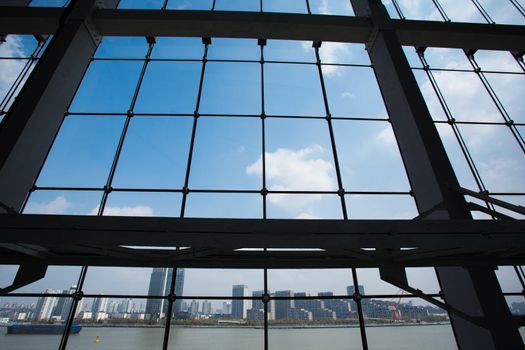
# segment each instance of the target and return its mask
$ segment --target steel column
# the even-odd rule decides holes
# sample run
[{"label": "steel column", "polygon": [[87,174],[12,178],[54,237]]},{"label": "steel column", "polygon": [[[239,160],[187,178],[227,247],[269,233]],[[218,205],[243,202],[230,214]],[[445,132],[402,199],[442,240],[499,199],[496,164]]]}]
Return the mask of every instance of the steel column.
[{"label": "steel column", "polygon": [[[359,16],[369,16],[374,24],[374,28],[367,44],[367,48],[386,106],[408,175],[421,218],[444,219],[472,219],[464,198],[453,191],[458,184],[453,170],[425,102],[405,56],[399,39],[385,8],[379,0],[351,0],[355,13]],[[440,267],[436,269],[445,300],[454,307],[472,316],[482,317],[485,323],[485,328],[473,324],[452,314],[450,315],[459,349],[522,349],[523,343],[506,304],[494,272],[487,268]]]}]

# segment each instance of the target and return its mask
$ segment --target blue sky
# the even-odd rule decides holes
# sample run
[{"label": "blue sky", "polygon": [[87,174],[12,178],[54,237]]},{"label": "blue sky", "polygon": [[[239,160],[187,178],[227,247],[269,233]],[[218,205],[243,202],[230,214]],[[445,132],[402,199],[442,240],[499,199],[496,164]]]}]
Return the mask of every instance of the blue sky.
[{"label": "blue sky", "polygon": [[[187,61],[151,61],[147,69],[133,112],[144,114],[132,118],[112,184],[116,188],[148,188],[181,189],[184,182],[199,81],[204,47],[199,38],[158,38],[152,54],[152,59],[178,59]],[[345,67],[324,65],[323,70],[331,116],[369,118],[373,120],[334,120],[333,125],[343,184],[346,191],[410,191],[409,185],[380,94],[363,45],[324,42],[320,50],[322,63],[346,63],[366,66]],[[105,184],[143,62],[130,60],[112,61],[96,60],[91,64],[69,112],[88,113],[66,118],[37,183],[41,186],[85,187],[102,188]],[[227,189],[260,190],[262,186],[261,119],[249,117],[228,117],[215,115],[198,118],[189,185],[190,189]],[[326,120],[312,118],[269,118],[265,120],[267,176],[268,189],[293,191],[338,190],[334,162]],[[317,66],[304,64],[315,62],[314,50],[308,42],[269,40],[263,52],[266,61],[291,61],[295,64],[264,63],[265,114],[273,115],[325,117],[325,112]],[[525,157],[505,125],[459,125],[488,190],[495,192],[524,192]],[[207,62],[199,113],[257,115],[261,113],[261,75],[259,62]],[[431,68],[467,69],[471,72],[438,71],[434,74],[457,121],[502,121],[501,117],[461,50],[428,48],[426,56]],[[523,71],[508,52],[479,51],[475,57],[482,68],[494,72],[485,74],[515,122],[525,122],[525,96]],[[189,193],[185,216],[262,218],[262,195],[256,194]],[[180,193],[111,192],[104,215],[179,216],[182,197]],[[268,218],[343,218],[338,195],[274,195],[268,195]],[[37,191],[31,195],[25,213],[95,215],[100,204],[102,191]],[[350,218],[412,218],[418,214],[409,195],[345,195]],[[325,290],[343,291],[349,279],[348,271],[285,272],[273,272],[271,290],[292,288],[313,293]],[[0,99],[4,96],[37,44],[31,36],[12,36],[0,48],[0,57],[18,57],[22,59],[0,59]],[[232,284],[247,283],[253,291],[260,285],[260,271],[212,273],[195,269],[188,276],[188,293],[197,293],[215,280],[222,295],[228,295]],[[210,60],[260,60],[260,51],[256,40],[214,38],[207,55]],[[147,50],[145,38],[105,38],[95,58],[143,59]],[[94,269],[93,281],[115,278],[113,285],[124,285],[135,293],[145,292],[150,270],[119,269]],[[477,189],[448,124],[438,124],[438,129],[461,184],[466,188]],[[443,6],[453,20],[479,22],[483,20],[469,1],[445,0]],[[445,120],[444,114],[424,72],[416,69],[415,74],[434,120]],[[497,22],[523,24],[525,20],[510,6],[497,6],[495,0],[481,1]],[[400,4],[408,18],[440,20],[436,10],[417,1],[401,0]],[[46,285],[58,289],[66,288],[75,281],[71,268],[65,274],[56,268],[49,273],[48,282],[38,282],[31,290],[42,291]],[[310,1],[313,13],[352,14],[347,1]],[[306,12],[305,1],[265,1],[266,11]],[[216,9],[258,11],[258,1],[235,1],[217,0]],[[212,1],[169,1],[168,9],[208,9]],[[362,271],[363,282],[371,292],[385,291],[374,270]],[[426,270],[420,270],[411,277],[418,288],[435,285],[435,278]],[[161,1],[123,1],[121,7],[159,8]],[[412,48],[406,48],[407,57],[414,67],[422,67]],[[501,196],[504,200],[523,205],[525,196]],[[513,289],[518,283],[509,273],[504,279]],[[38,5],[61,4],[50,0],[32,3]],[[112,112],[111,116],[88,115],[99,112]],[[183,114],[179,116],[153,116],[166,113]],[[11,276],[13,268],[1,267],[10,273],[0,276]],[[103,290],[102,282],[95,287],[108,293],[113,289]],[[384,2],[393,16],[392,4]],[[389,286],[388,292],[396,293],[397,289]],[[293,277],[295,288],[287,284]]]}]

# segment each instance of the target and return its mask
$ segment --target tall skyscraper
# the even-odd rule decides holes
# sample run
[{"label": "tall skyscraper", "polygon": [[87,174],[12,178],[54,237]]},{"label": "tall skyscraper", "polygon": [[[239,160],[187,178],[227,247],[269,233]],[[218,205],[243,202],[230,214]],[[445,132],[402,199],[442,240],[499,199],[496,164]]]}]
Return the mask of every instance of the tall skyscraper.
[{"label": "tall skyscraper", "polygon": [[[288,316],[288,310],[294,307],[294,301],[289,299],[285,299],[283,300],[275,300],[275,319],[277,320],[282,319],[286,319]],[[294,293],[290,290],[286,290],[288,291],[276,291],[274,295],[277,297],[293,297]]]},{"label": "tall skyscraper", "polygon": [[[236,319],[245,319],[247,316],[247,311],[249,307],[249,300],[243,299],[232,300],[232,317]],[[249,296],[248,293],[248,285],[232,285],[232,297],[245,297]]]},{"label": "tall skyscraper", "polygon": [[[167,295],[170,293],[171,280],[173,275],[173,269],[169,268],[153,268],[150,279],[148,295],[154,295],[158,296]],[[163,318],[168,308],[168,302],[157,299],[148,299],[146,305],[146,314],[149,314],[153,318]],[[178,268],[177,271],[175,285],[175,295],[179,296],[183,294],[184,285],[185,271],[183,268]],[[177,299],[173,306],[173,315],[177,315],[181,310],[181,299]]]},{"label": "tall skyscraper", "polygon": [[193,300],[190,305],[189,313],[193,316],[195,316],[199,314],[199,302],[195,300]]},{"label": "tall skyscraper", "polygon": [[202,314],[205,315],[210,315],[211,313],[211,302],[210,302],[207,300],[205,300],[202,304]]},{"label": "tall skyscraper", "polygon": [[[54,309],[58,303],[58,298],[53,296],[43,296],[38,299],[37,304],[35,309],[34,318],[36,320],[48,320],[52,315]],[[57,292],[51,289],[48,289],[44,292],[47,294],[55,293]]]},{"label": "tall skyscraper", "polygon": [[91,312],[94,314],[101,312],[107,312],[108,306],[108,298],[102,297],[97,297],[99,298],[95,298],[92,305]]}]

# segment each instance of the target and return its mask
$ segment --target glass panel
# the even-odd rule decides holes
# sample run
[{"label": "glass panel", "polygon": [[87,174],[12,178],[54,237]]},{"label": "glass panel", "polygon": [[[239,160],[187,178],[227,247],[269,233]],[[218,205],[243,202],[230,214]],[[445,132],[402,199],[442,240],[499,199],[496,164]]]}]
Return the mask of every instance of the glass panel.
[{"label": "glass panel", "polygon": [[[157,281],[158,277],[155,273],[156,269],[146,268],[118,267],[98,267],[94,266],[88,268],[83,288],[84,294],[133,295],[148,295],[148,287]],[[153,295],[164,295],[164,293],[150,293]]]},{"label": "glass panel", "polygon": [[[59,320],[60,314],[53,316],[53,313],[58,313],[66,304],[66,310],[69,303],[59,302],[62,300],[67,300],[67,298],[50,297],[30,298],[22,298],[0,297],[0,318],[8,318],[10,323],[16,322],[18,326],[6,326],[0,327],[0,342],[2,349],[17,350],[49,350],[58,349],[60,342],[63,328],[60,324],[52,327],[56,333],[50,334],[15,334],[16,331],[25,331],[39,327],[45,327],[48,319],[52,319]],[[63,307],[57,308],[59,304]],[[8,334],[8,332],[13,332],[13,334]]]},{"label": "glass panel", "polygon": [[104,37],[95,54],[95,58],[145,58],[148,49],[148,45],[144,37]]},{"label": "glass panel", "polygon": [[346,195],[347,210],[350,218],[355,219],[414,219],[418,214],[414,199],[408,195]]},{"label": "glass panel", "polygon": [[266,178],[268,188],[272,190],[299,191],[324,191],[337,190],[337,183],[327,124],[325,120],[291,119],[267,119],[266,124]]},{"label": "glass panel", "polygon": [[442,48],[430,47],[425,50],[425,57],[431,68],[458,69],[474,70],[472,66],[468,60],[463,50],[459,49],[449,48]]},{"label": "glass panel", "polygon": [[356,68],[332,66],[323,66],[323,74],[326,86],[331,115],[335,116],[356,117],[377,118],[388,118],[388,116],[372,69],[368,68]]},{"label": "glass panel", "polygon": [[263,270],[247,269],[192,269],[185,269],[184,292],[181,294],[186,297],[195,296],[215,296],[228,297],[233,296],[235,286],[241,285],[246,286],[246,295],[251,296],[253,292],[263,290],[264,286],[263,277]]},{"label": "glass panel", "polygon": [[222,11],[260,11],[260,5],[258,0],[217,0],[215,9]]},{"label": "glass panel", "polygon": [[[322,326],[307,328],[301,323],[296,326],[285,325],[286,329],[279,329],[278,326],[269,330],[269,348],[283,350],[314,350],[324,348],[332,350],[355,350],[362,349],[360,334],[359,328],[355,326],[355,320],[344,320],[343,324],[337,320],[333,322],[338,324],[337,328],[324,327]],[[294,311],[292,315],[299,317],[299,311]],[[310,321],[311,324],[317,324],[316,321]]]},{"label": "glass panel", "polygon": [[165,0],[120,0],[118,8],[127,9],[161,9],[163,5],[164,1]]},{"label": "glass panel", "polygon": [[420,290],[424,293],[431,294],[438,294],[441,290],[437,277],[435,269],[432,267],[420,267],[416,268],[407,268],[405,269],[407,276],[408,281],[410,286]]},{"label": "glass panel", "polygon": [[72,112],[99,112],[108,113],[126,113],[129,109],[143,63],[135,61],[93,61],[88,69],[70,108]]},{"label": "glass panel", "polygon": [[[47,270],[44,278],[14,291],[13,293],[36,293],[61,294],[72,293],[69,288],[72,286],[76,286],[80,272],[80,267],[76,266],[49,266]],[[10,265],[11,266],[2,265],[0,272],[4,273],[4,269],[9,277],[17,272],[16,266]],[[13,281],[6,279],[2,276],[1,283],[4,288]]]},{"label": "glass panel", "polygon": [[211,114],[219,113],[222,114],[261,114],[261,80],[260,65],[255,63],[235,63],[209,62],[206,67],[206,71],[204,81],[200,109],[200,113]]},{"label": "glass panel", "polygon": [[296,13],[307,13],[306,0],[264,0],[263,3],[263,12],[275,12]]},{"label": "glass panel", "polygon": [[481,4],[490,15],[495,22],[499,24],[510,24],[523,25],[525,20],[525,19],[510,2],[505,3],[495,0],[478,0]]},{"label": "glass panel", "polygon": [[295,293],[301,292],[311,296],[322,295],[319,293],[330,293],[337,296],[348,295],[353,294],[352,270],[348,269],[272,269],[268,271],[268,287],[271,292],[286,290],[291,290]]},{"label": "glass panel", "polygon": [[134,112],[139,113],[160,113],[193,114],[196,104],[202,64],[195,62],[150,62],[145,74],[138,97]]},{"label": "glass panel", "polygon": [[[357,274],[360,293],[368,296],[373,295],[378,295],[391,294],[393,295],[402,294],[401,290],[395,286],[381,280],[379,272],[379,269],[373,268],[367,268],[363,269],[356,269]],[[361,285],[363,289],[361,291]]]},{"label": "glass panel", "polygon": [[345,190],[367,191],[409,191],[410,187],[394,134],[389,123],[383,122],[341,121],[334,120],[333,125],[340,166]]},{"label": "glass panel", "polygon": [[106,117],[88,116],[70,116],[65,118],[59,133],[50,152],[37,182],[37,186],[48,186],[95,187],[102,188],[106,183],[125,119],[119,116]]},{"label": "glass panel", "polygon": [[62,7],[67,5],[68,1],[69,0],[32,0],[29,6],[34,7]]},{"label": "glass panel", "polygon": [[455,338],[446,312],[417,298],[403,299],[391,298],[393,299],[363,299],[363,310],[366,316],[365,318],[368,344],[371,349],[419,349],[423,348],[432,349],[457,349]]},{"label": "glass panel", "polygon": [[401,0],[397,0],[398,3],[402,10],[404,16],[408,19],[427,20],[442,21],[443,19],[439,14],[436,8],[428,1],[421,1]]},{"label": "glass panel", "polygon": [[268,40],[264,50],[264,58],[268,61],[291,61],[314,62],[316,61],[315,51],[312,47],[312,42],[304,41],[276,40]]},{"label": "glass panel", "polygon": [[[251,39],[241,39],[219,38],[213,38],[212,43],[209,47],[207,58],[211,60],[215,59],[228,60],[253,60],[260,61],[260,48],[257,44],[257,40]],[[226,2],[224,0],[218,0],[218,4]],[[243,1],[242,3],[250,4],[250,1]]]},{"label": "glass panel", "polygon": [[[206,350],[211,348],[222,350],[253,348],[259,350],[264,349],[264,333],[261,320],[249,317],[260,314],[250,310],[251,300],[229,300],[183,299],[181,303],[182,312],[172,320],[168,349],[183,349]],[[232,308],[245,315],[243,319],[238,318],[231,314]]]},{"label": "glass panel", "polygon": [[157,37],[151,56],[152,59],[202,59],[204,52],[204,46],[200,38],[174,37]]},{"label": "glass panel", "polygon": [[267,114],[272,115],[326,116],[318,71],[316,66],[312,65],[284,64],[265,64],[265,108]]},{"label": "glass panel", "polygon": [[309,0],[311,12],[314,14],[335,15],[344,16],[353,16],[354,14],[352,7],[349,1],[343,0],[332,0],[328,1],[324,0]]},{"label": "glass panel", "polygon": [[106,349],[161,349],[164,331],[162,326],[153,325],[145,313],[146,304],[150,300],[142,299],[118,299],[101,297],[103,298],[86,298],[82,300],[82,306],[77,311],[75,319],[83,327],[77,335],[69,337],[68,349],[82,350],[100,346]]},{"label": "glass panel", "polygon": [[259,194],[217,193],[190,193],[187,198],[185,217],[231,218],[262,218],[262,196]]},{"label": "glass panel", "polygon": [[484,125],[460,125],[459,127],[462,133],[483,180],[488,190],[492,192],[525,192],[525,188],[522,180],[525,175],[525,159],[522,151],[519,147],[517,142],[513,137],[508,127],[504,126]]},{"label": "glass panel", "polygon": [[[321,62],[325,64],[329,63],[344,64],[359,64],[370,65],[370,60],[363,44],[344,43],[336,42],[323,42],[319,50]],[[326,72],[326,66],[322,71]]]},{"label": "glass panel", "polygon": [[[525,92],[521,89],[516,87],[525,85],[525,74],[504,74],[486,73],[485,76],[511,119],[518,123],[525,123]],[[499,120],[503,123],[503,117]]]},{"label": "glass panel", "polygon": [[442,0],[441,3],[444,10],[452,21],[461,22],[468,22],[487,23],[479,11],[475,6],[472,1],[468,0]]},{"label": "glass panel", "polygon": [[154,192],[112,192],[109,196],[103,215],[106,216],[143,216],[166,217],[178,217],[180,214],[180,209],[182,193]]},{"label": "glass panel", "polygon": [[169,0],[168,3],[167,9],[193,10],[210,10],[212,7],[213,0]]},{"label": "glass panel", "polygon": [[504,293],[509,292],[522,292],[524,289],[520,282],[520,281],[516,272],[514,266],[499,266],[495,271],[497,278],[502,290]]},{"label": "glass panel", "polygon": [[474,73],[441,71],[434,72],[434,76],[443,95],[451,111],[453,117],[458,120],[465,121],[482,121],[502,122],[503,120],[497,109],[477,75]]},{"label": "glass panel", "polygon": [[525,315],[525,298],[522,296],[507,296],[506,299],[507,303],[509,306],[510,310],[513,315],[518,315],[522,316]]},{"label": "glass panel", "polygon": [[475,54],[475,59],[478,64],[482,70],[487,71],[511,72],[515,72],[519,73],[523,72],[516,60],[510,52],[502,51],[482,50],[478,50]]},{"label": "glass panel", "polygon": [[261,173],[261,164],[260,160],[261,148],[261,119],[249,118],[200,118],[197,129],[190,179],[190,189],[262,189],[260,177],[251,175]]},{"label": "glass panel", "polygon": [[96,191],[59,191],[37,190],[31,194],[23,212],[25,214],[42,214],[85,215],[96,215],[99,207],[102,196],[102,192]]},{"label": "glass panel", "polygon": [[[492,196],[492,197],[506,202],[512,204],[520,206],[525,207],[525,196],[521,195],[510,195],[508,196]],[[514,218],[519,219],[525,219],[525,215],[524,214],[520,214],[514,211],[509,210],[501,207],[496,206],[496,210],[499,212]]]},{"label": "glass panel", "polygon": [[129,126],[113,182],[113,187],[119,188],[147,188],[182,189],[186,173],[186,167],[193,124],[193,117],[141,117],[137,116],[132,119]]},{"label": "glass panel", "polygon": [[327,195],[319,194],[313,194],[309,195],[303,194],[269,194],[267,197],[267,211],[268,218],[291,219],[342,219],[343,215],[340,197],[334,194]]},{"label": "glass panel", "polygon": [[428,108],[433,120],[446,121],[447,117],[441,104],[433,87],[428,78],[427,73],[421,70],[413,70],[414,75],[419,86],[421,92],[426,102]]}]

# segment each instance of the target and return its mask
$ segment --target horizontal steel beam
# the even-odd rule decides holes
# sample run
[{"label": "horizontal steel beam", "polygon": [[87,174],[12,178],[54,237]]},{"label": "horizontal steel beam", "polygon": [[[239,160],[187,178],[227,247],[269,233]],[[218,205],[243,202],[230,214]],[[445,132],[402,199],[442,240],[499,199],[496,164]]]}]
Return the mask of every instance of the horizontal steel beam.
[{"label": "horizontal steel beam", "polygon": [[[466,48],[517,51],[523,51],[525,47],[525,26],[406,20],[392,20],[388,24],[375,26],[369,18],[359,17],[271,13],[207,11],[165,10],[139,10],[99,9],[93,14],[92,23],[100,35],[107,36],[179,36],[212,37],[255,38],[366,43],[374,37],[373,32],[377,30],[395,30],[398,34],[401,44],[411,46]],[[52,34],[58,29],[60,16],[63,10],[54,8],[30,8],[0,7],[0,33],[15,34]]]},{"label": "horizontal steel beam", "polygon": [[[0,255],[0,263],[33,262],[37,260],[52,264],[69,264],[149,266],[237,267],[335,267],[354,266],[367,267],[396,264],[402,266],[475,265],[525,264],[525,221],[506,221],[430,220],[421,221],[399,220],[293,220],[154,218],[23,215],[3,215],[0,224],[0,247],[4,248]],[[36,257],[8,247],[25,245],[45,247],[47,253]],[[241,248],[280,248],[286,251],[269,251],[237,250]],[[170,247],[190,247],[175,252]],[[131,249],[122,246],[139,246],[143,249]],[[302,248],[317,248],[317,250],[296,250]],[[162,250],[152,249],[151,246],[167,248]]]}]

